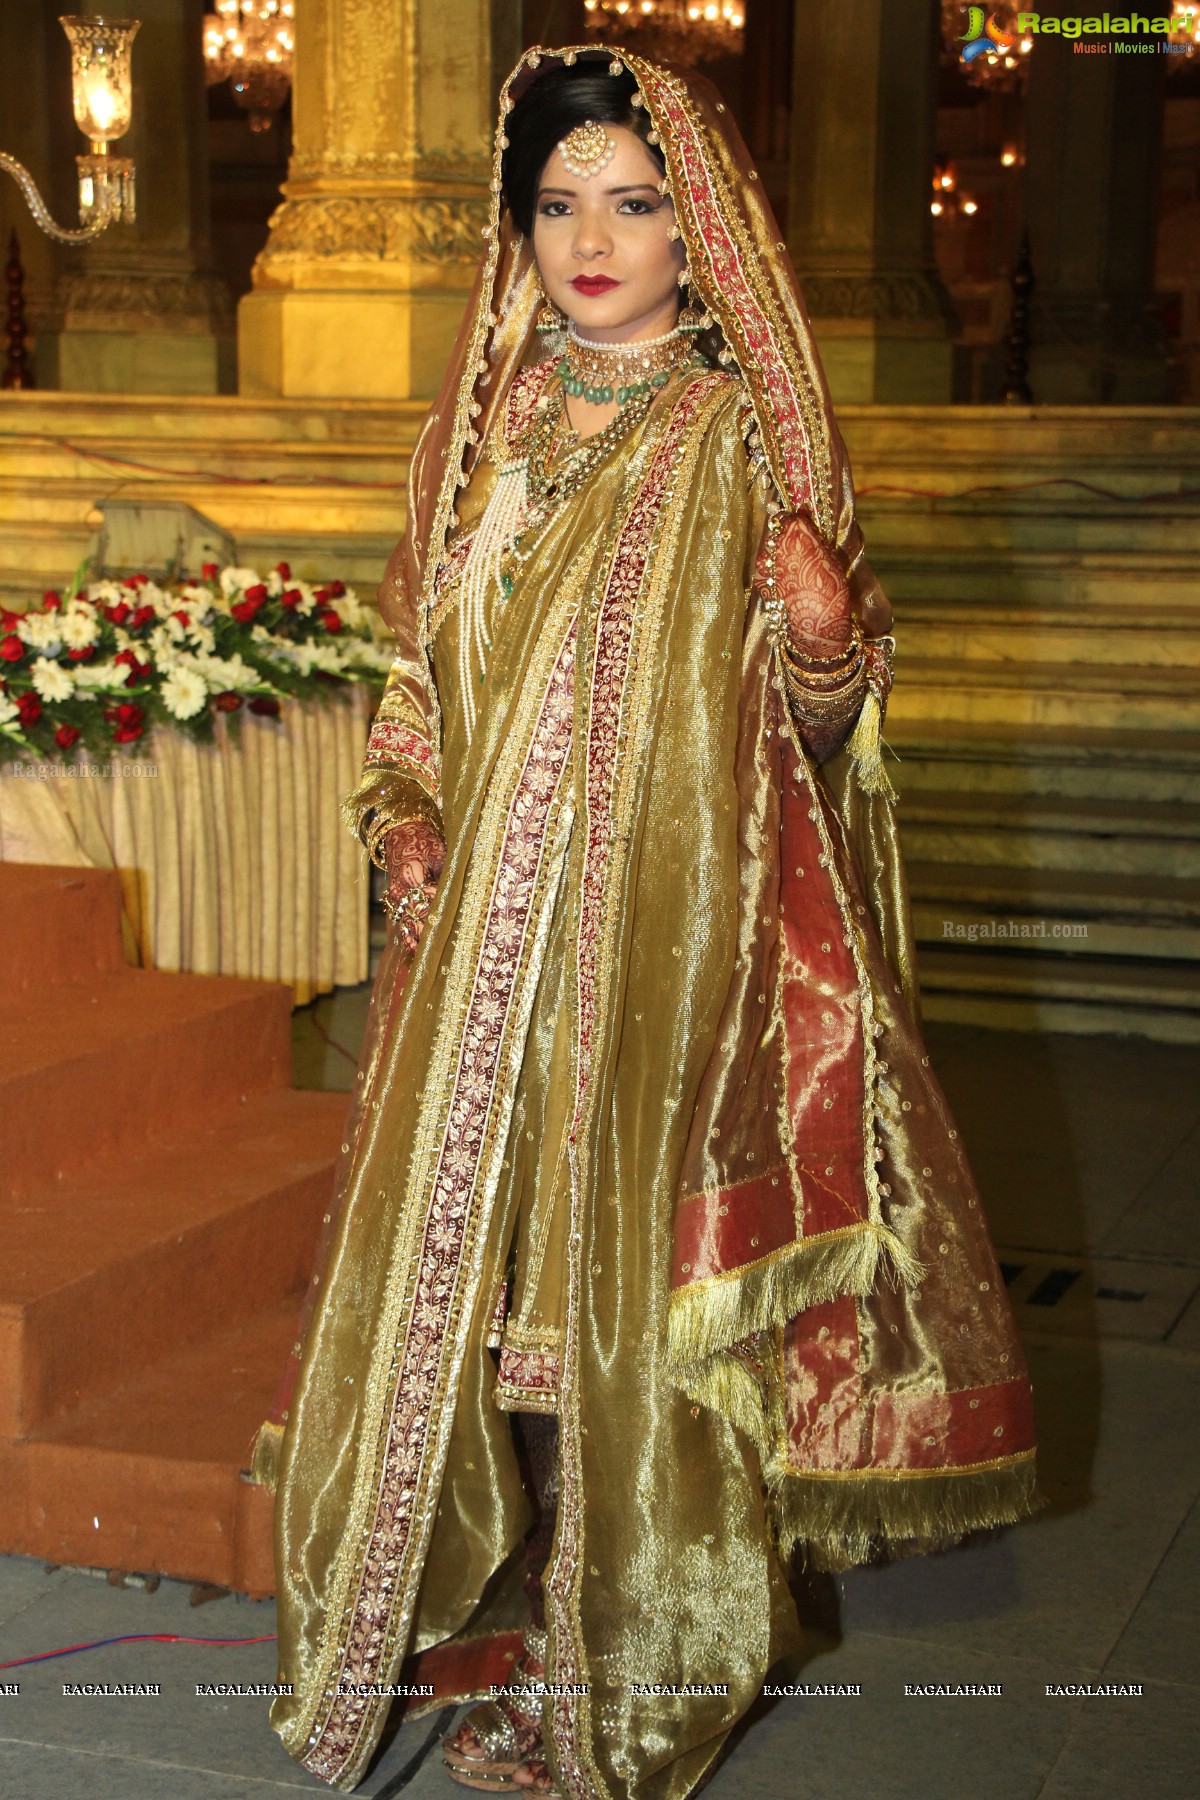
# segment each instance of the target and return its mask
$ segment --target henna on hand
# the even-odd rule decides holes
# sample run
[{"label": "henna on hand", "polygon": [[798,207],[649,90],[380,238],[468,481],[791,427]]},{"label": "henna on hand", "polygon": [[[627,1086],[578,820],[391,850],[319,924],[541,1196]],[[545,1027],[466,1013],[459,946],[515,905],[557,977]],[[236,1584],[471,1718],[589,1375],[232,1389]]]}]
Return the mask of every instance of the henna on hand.
[{"label": "henna on hand", "polygon": [[[797,654],[823,658],[835,657],[849,648],[851,640],[851,600],[849,588],[837,554],[821,540],[807,519],[802,514],[791,514],[776,529],[772,555],[775,591],[785,610],[790,640]],[[765,544],[756,567],[756,582],[764,584],[772,572],[767,559],[769,550]]]},{"label": "henna on hand", "polygon": [[423,921],[436,890],[436,883],[445,860],[445,843],[433,825],[421,818],[398,823],[387,835],[384,846],[388,877],[388,899],[395,905],[406,892],[420,887],[427,899],[417,915],[408,915],[402,926],[403,942],[413,952],[420,940]]}]

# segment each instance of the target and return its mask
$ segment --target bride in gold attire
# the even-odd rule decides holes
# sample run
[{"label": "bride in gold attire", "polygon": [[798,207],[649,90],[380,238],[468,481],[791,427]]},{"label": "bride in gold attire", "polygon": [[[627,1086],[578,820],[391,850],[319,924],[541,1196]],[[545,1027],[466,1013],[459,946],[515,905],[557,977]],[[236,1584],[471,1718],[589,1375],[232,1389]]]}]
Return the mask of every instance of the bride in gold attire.
[{"label": "bride in gold attire", "polygon": [[288,1399],[259,1435],[254,1470],[275,1489],[281,1693],[271,1717],[291,1753],[333,1786],[361,1781],[400,1687],[432,1680],[436,1704],[486,1695],[442,1749],[449,1775],[466,1786],[606,1800],[682,1800],[704,1779],[774,1663],[803,1648],[785,1570],[794,1551],[825,1570],[946,1543],[1031,1510],[1034,1443],[1028,1380],[971,1175],[918,1032],[907,902],[878,737],[891,679],[890,609],[864,557],[849,472],[793,271],[736,129],[708,84],[619,51],[528,52],[503,90],[485,254],[450,368],[413,457],[407,532],[379,593],[398,651],[347,818],[388,875],[392,930],[374,993],[353,1118]]}]

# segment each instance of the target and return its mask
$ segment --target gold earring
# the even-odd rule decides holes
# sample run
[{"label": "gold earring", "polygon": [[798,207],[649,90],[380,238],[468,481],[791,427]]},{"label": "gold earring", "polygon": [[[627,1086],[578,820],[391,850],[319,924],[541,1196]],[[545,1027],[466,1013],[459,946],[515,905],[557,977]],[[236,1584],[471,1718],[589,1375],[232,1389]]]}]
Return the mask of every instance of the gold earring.
[{"label": "gold earring", "polygon": [[543,303],[537,315],[535,329],[540,335],[563,331],[567,322],[565,316],[543,292]]}]

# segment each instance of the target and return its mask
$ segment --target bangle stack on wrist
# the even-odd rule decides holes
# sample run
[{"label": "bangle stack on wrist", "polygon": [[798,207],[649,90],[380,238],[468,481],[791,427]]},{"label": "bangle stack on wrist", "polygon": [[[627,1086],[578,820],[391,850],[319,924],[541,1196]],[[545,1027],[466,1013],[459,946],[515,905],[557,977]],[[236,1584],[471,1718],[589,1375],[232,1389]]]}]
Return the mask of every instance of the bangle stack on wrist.
[{"label": "bangle stack on wrist", "polygon": [[868,680],[869,666],[861,628],[855,619],[850,622],[850,641],[845,650],[827,658],[800,651],[791,639],[788,616],[777,585],[775,562],[778,538],[788,516],[780,510],[769,517],[764,538],[765,577],[762,592],[764,610],[791,710],[798,724],[834,730],[850,722],[861,707]]}]

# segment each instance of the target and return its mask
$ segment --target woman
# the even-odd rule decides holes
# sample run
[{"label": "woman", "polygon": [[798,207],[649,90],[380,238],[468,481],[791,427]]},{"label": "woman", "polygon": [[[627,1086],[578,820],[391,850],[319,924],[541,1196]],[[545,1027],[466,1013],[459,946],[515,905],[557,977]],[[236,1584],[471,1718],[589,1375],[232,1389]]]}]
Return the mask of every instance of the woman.
[{"label": "woman", "polygon": [[444,1746],[450,1775],[474,1788],[531,1788],[587,1800],[680,1800],[702,1779],[775,1660],[800,1648],[783,1565],[795,1546],[817,1567],[842,1568],[894,1547],[931,1548],[1031,1509],[1033,1440],[1028,1381],[970,1175],[916,1030],[905,896],[877,744],[889,679],[888,605],[863,558],[848,468],[787,256],[728,114],[707,86],[627,53],[528,52],[504,90],[486,251],[449,374],[413,457],[408,532],[379,594],[398,652],[348,816],[388,876],[394,929],[376,987],[354,1121],[283,1438],[265,1428],[257,1468],[276,1454],[281,1696],[272,1717],[290,1751],[331,1784],[354,1787],[377,1744],[400,1668],[458,1670],[438,1694],[486,1691],[485,1656],[514,1678]]}]

